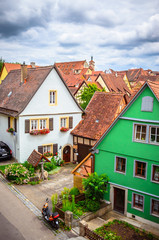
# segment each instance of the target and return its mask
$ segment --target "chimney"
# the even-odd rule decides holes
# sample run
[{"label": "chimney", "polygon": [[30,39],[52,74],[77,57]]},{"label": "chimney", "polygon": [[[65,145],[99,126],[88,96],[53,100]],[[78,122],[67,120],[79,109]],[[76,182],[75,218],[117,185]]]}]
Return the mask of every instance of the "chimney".
[{"label": "chimney", "polygon": [[93,60],[93,56],[91,56],[91,61],[89,61],[89,68],[94,71],[95,69],[95,62]]},{"label": "chimney", "polygon": [[34,68],[35,68],[35,62],[30,62],[31,67]]},{"label": "chimney", "polygon": [[23,64],[21,66],[21,83],[24,83],[26,81],[27,75],[27,64],[26,66],[24,61]]}]

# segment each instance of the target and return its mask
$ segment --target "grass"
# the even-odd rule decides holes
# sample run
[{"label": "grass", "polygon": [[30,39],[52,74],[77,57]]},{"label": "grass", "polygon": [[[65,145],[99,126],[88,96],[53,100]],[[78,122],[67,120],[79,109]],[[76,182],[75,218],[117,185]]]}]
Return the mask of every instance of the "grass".
[{"label": "grass", "polygon": [[51,175],[52,175],[59,172],[59,171],[61,167],[56,167],[56,168],[52,170],[49,172],[47,173]]}]

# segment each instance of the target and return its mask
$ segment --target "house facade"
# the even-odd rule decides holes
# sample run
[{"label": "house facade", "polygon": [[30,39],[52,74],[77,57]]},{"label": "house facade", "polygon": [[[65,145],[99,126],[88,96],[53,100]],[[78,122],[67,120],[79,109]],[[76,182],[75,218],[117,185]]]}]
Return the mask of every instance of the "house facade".
[{"label": "house facade", "polygon": [[[9,145],[13,152],[13,156],[20,162],[25,162],[34,149],[43,154],[50,151],[53,154],[59,153],[59,154],[65,162],[73,161],[73,138],[70,132],[78,123],[81,119],[82,110],[72,95],[65,82],[62,78],[57,68],[55,67],[41,67],[33,69],[28,69],[24,75],[24,79],[22,79],[23,70],[15,70],[10,72],[0,87],[0,132],[1,140]],[[10,128],[14,128],[14,132],[12,133],[5,131]]]},{"label": "house facade", "polygon": [[144,84],[135,96],[119,115],[107,130],[94,147],[95,161],[95,171],[99,174],[106,173],[109,177],[108,192],[105,196],[106,200],[111,201],[113,209],[131,218],[134,218],[143,222],[153,224],[158,227],[159,221],[159,84],[150,82]]},{"label": "house facade", "polygon": [[79,123],[71,132],[73,136],[74,159],[76,161],[79,163],[89,154],[91,149],[94,145],[100,138],[112,122],[118,115],[125,106],[127,103],[126,99],[124,94],[115,93],[95,92],[86,109],[83,118]]}]

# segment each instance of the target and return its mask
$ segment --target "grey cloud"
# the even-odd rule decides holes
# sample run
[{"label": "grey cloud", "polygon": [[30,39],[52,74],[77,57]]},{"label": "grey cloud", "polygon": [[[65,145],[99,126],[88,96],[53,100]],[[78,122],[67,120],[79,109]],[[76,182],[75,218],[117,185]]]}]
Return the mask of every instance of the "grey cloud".
[{"label": "grey cloud", "polygon": [[61,42],[59,43],[61,47],[67,48],[71,48],[76,47],[81,45],[78,43],[70,43],[72,42],[69,43]]}]

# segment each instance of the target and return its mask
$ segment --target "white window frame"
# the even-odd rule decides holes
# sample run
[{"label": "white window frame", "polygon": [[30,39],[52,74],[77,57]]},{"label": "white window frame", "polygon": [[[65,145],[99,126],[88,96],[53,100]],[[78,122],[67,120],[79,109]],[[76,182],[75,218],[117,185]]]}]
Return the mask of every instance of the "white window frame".
[{"label": "white window frame", "polygon": [[[155,142],[151,141],[151,128],[156,128],[156,131],[158,127],[159,130],[159,126],[154,125],[150,125],[149,128],[149,142],[150,144],[159,145],[159,142],[153,141]],[[155,134],[155,139],[157,139],[157,132]]]},{"label": "white window frame", "polygon": [[[135,123],[133,125],[133,140],[136,142],[147,143],[148,141],[148,125],[147,124]],[[145,140],[139,139],[136,139],[137,126],[146,127],[146,133]],[[140,138],[141,138],[141,132],[140,134]]]},{"label": "white window frame", "polygon": [[[47,123],[47,119],[39,119],[39,130],[46,129]],[[41,124],[42,122],[42,126],[41,128]]]},{"label": "white window frame", "polygon": [[[127,158],[119,156],[115,156],[115,162],[114,171],[118,173],[126,175],[126,169],[127,165],[126,167],[127,163]],[[116,168],[117,164],[117,158],[121,158],[125,159],[125,172],[117,170]]]},{"label": "white window frame", "polygon": [[56,105],[57,103],[56,104],[57,98],[57,91],[55,90],[50,90],[49,93],[49,104],[52,105]]},{"label": "white window frame", "polygon": [[[144,212],[144,204],[145,200],[144,197],[145,199],[144,195],[143,195],[133,192],[132,195],[132,208],[138,210],[142,212]],[[142,209],[135,206],[134,205],[134,195],[142,196],[143,198],[143,208]]]},{"label": "white window frame", "polygon": [[151,198],[150,207],[150,213],[151,215],[159,218],[159,215],[153,213],[152,210],[152,201],[154,200],[159,202],[159,200],[157,200],[153,198]]},{"label": "white window frame", "polygon": [[[47,152],[50,152],[51,154],[52,146],[53,145],[49,144],[47,145],[43,145],[43,154]],[[50,149],[50,150],[49,151],[49,149]]]},{"label": "white window frame", "polygon": [[153,164],[152,163],[151,170],[151,182],[159,184],[159,181],[155,181],[153,178],[153,168],[155,167],[159,167],[159,165]]},{"label": "white window frame", "polygon": [[[68,122],[67,124],[68,118],[66,117],[61,117],[60,120],[60,128],[64,127],[65,128],[69,127],[68,126]],[[65,124],[63,126],[63,121]]]},{"label": "white window frame", "polygon": [[[147,179],[147,169],[148,163],[144,161],[136,160],[134,160],[134,177],[139,178],[145,180]],[[139,162],[147,164],[146,165],[145,173],[145,177],[144,177],[137,175],[136,174],[136,162]]]},{"label": "white window frame", "polygon": [[[36,130],[38,130],[38,119],[31,119],[30,122],[30,129],[31,131]],[[36,129],[35,127],[36,125]]]}]

